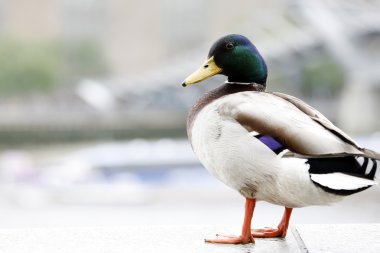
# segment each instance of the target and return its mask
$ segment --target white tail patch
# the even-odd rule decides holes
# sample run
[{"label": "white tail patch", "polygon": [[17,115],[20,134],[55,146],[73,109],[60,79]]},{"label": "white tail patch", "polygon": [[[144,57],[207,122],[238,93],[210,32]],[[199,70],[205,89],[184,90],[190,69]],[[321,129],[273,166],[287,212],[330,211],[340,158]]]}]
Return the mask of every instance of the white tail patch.
[{"label": "white tail patch", "polygon": [[372,169],[374,165],[374,161],[371,159],[369,159],[368,164],[366,168],[365,174],[369,174]]},{"label": "white tail patch", "polygon": [[374,180],[366,179],[345,174],[336,172],[337,173],[321,174],[310,174],[311,178],[312,181],[328,188],[336,190],[354,190],[378,184],[378,182]]}]

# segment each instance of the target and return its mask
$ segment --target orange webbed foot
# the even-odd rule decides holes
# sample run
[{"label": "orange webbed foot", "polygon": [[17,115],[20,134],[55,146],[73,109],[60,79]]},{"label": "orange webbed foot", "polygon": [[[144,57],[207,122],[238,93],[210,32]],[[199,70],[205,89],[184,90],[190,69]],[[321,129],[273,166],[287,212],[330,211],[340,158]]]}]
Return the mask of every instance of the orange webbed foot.
[{"label": "orange webbed foot", "polygon": [[274,228],[266,227],[262,229],[253,229],[251,232],[253,236],[253,237],[260,238],[272,238],[276,237],[285,238],[286,236],[289,224],[290,217],[292,212],[292,208],[285,207],[285,211],[281,221],[277,228]]},{"label": "orange webbed foot", "polygon": [[225,235],[227,236],[217,234],[217,238],[213,239],[205,239],[206,244],[207,243],[224,244],[242,244],[255,243],[254,239],[252,235],[242,236],[244,235],[239,236]]},{"label": "orange webbed foot", "polygon": [[286,230],[285,232],[284,229],[280,228],[273,228],[265,227],[267,228],[259,229],[253,229],[252,232],[253,237],[258,238],[272,238],[276,237],[285,238],[286,234]]}]

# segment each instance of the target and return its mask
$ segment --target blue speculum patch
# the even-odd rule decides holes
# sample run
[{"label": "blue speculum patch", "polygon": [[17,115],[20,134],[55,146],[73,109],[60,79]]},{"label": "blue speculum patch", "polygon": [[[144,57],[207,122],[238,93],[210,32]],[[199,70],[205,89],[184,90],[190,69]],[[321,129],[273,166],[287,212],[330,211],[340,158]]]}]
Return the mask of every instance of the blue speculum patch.
[{"label": "blue speculum patch", "polygon": [[277,154],[278,154],[286,148],[278,141],[274,138],[268,135],[259,135],[255,137],[258,139],[269,148],[274,152]]}]

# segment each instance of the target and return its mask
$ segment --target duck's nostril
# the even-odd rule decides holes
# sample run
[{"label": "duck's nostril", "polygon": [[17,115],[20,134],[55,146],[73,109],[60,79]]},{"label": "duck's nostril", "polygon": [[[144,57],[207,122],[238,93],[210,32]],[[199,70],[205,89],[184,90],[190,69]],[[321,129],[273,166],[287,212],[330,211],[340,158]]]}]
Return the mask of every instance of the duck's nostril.
[{"label": "duck's nostril", "polygon": [[205,67],[203,68],[208,68],[210,66],[207,64],[203,66]]}]

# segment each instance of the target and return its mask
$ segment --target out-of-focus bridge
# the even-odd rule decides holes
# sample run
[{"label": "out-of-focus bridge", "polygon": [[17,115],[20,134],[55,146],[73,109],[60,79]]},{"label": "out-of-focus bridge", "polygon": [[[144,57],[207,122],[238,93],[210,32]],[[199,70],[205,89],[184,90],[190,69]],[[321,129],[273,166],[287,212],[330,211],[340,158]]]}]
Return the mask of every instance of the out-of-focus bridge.
[{"label": "out-of-focus bridge", "polygon": [[[317,55],[325,55],[333,58],[343,73],[345,83],[339,97],[308,96],[306,101],[318,108],[347,132],[359,134],[380,130],[380,122],[374,117],[380,106],[380,35],[380,1],[342,1],[291,0],[285,1],[277,8],[267,8],[252,11],[253,15],[246,20],[244,28],[236,32],[243,33],[252,39],[264,56],[269,66],[269,74],[268,89],[280,91],[302,97],[301,87],[303,67]],[[0,139],[6,142],[37,141],[55,141],[88,139],[127,138],[143,136],[183,136],[186,113],[190,107],[201,94],[222,82],[224,78],[218,77],[208,80],[208,84],[186,89],[180,87],[182,80],[198,66],[206,56],[211,42],[207,39],[184,52],[142,75],[113,78],[109,80],[84,81],[79,83],[76,89],[46,97],[32,96],[28,101],[12,100],[0,101]]]}]

